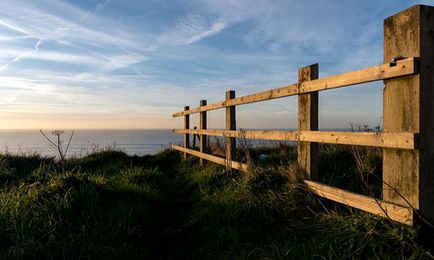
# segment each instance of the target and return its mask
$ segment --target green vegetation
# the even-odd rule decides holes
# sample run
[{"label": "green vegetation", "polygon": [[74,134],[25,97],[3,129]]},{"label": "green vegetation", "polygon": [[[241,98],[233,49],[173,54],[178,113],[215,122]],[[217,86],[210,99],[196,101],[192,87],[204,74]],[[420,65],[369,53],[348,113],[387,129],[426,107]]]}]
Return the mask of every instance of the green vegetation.
[{"label": "green vegetation", "polygon": [[[248,174],[234,172],[232,176],[225,173],[222,167],[211,164],[201,168],[194,157],[182,161],[179,153],[168,150],[153,156],[135,157],[116,151],[102,151],[82,158],[70,159],[66,162],[67,175],[61,176],[61,165],[53,159],[33,155],[21,156],[1,155],[0,161],[0,258],[7,259],[186,259],[271,259],[316,258],[321,259],[376,258],[380,259],[433,258],[427,246],[418,242],[417,230],[318,198],[310,194],[298,181],[300,172],[294,162],[296,157],[294,146],[250,149],[250,156],[256,165]],[[372,149],[354,150],[350,147],[322,146],[320,162],[322,181],[357,191],[378,194],[378,186],[381,167],[381,153]]]}]

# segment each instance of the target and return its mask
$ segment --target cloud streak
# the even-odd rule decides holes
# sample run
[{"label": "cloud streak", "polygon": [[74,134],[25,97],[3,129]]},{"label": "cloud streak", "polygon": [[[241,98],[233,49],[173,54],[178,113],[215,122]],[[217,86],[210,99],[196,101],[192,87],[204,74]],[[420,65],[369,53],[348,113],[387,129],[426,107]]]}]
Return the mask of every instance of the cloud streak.
[{"label": "cloud streak", "polygon": [[95,6],[95,11],[98,11],[102,9],[112,2],[112,0],[106,0],[106,1],[99,3]]},{"label": "cloud streak", "polygon": [[210,29],[197,34],[198,35],[194,35],[189,38],[186,43],[188,44],[192,44],[201,41],[201,40],[219,33],[220,32],[224,29],[226,28],[226,24],[221,22],[218,22],[214,24],[213,25]]},{"label": "cloud streak", "polygon": [[222,31],[227,28],[227,24],[223,22],[219,21],[215,21],[210,24],[204,17],[196,15],[192,15],[185,18],[176,21],[174,25],[168,29],[164,33],[159,36],[158,46],[154,46],[153,50],[163,48],[167,46],[188,45],[196,43],[206,38],[216,35]]},{"label": "cloud streak", "polygon": [[4,65],[0,67],[0,72],[1,72],[8,68],[10,65],[19,61],[23,58],[37,52],[39,49],[39,47],[42,43],[43,42],[39,39],[38,39],[35,45],[33,50],[32,51],[23,53],[17,56],[13,59]]},{"label": "cloud streak", "polygon": [[16,26],[10,24],[4,21],[0,20],[0,25],[14,31],[27,35],[29,35],[29,33],[23,29]]}]

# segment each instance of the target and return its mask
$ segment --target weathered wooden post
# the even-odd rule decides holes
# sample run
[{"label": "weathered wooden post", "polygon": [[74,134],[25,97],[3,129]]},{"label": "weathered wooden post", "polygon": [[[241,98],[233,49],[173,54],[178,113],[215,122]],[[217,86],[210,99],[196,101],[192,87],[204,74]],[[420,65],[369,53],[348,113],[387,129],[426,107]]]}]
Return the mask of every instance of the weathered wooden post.
[{"label": "weathered wooden post", "polygon": [[[201,112],[200,113],[200,130],[204,130],[207,129],[207,112],[205,111]],[[207,148],[207,136],[205,135],[200,135],[200,152],[202,153],[206,152]],[[202,106],[207,106],[207,101],[205,100],[201,100],[200,103],[201,108]],[[204,159],[200,158],[200,165],[203,165],[203,160]]]},{"label": "weathered wooden post", "polygon": [[410,205],[419,211],[420,215],[433,223],[434,217],[434,8],[429,6],[417,5],[384,20],[384,62],[393,64],[394,60],[406,57],[420,57],[419,64],[419,74],[389,80],[385,80],[383,108],[384,112],[384,132],[392,133],[407,132],[419,133],[419,150],[403,150],[387,148],[383,150],[383,200],[406,206]]},{"label": "weathered wooden post", "polygon": [[[229,173],[232,170],[231,163],[234,158],[236,147],[236,138],[226,137],[226,169]],[[228,106],[230,107],[226,107],[226,130],[236,130],[236,119],[235,106]],[[235,91],[231,90],[230,90],[226,92],[226,101],[235,98]]]},{"label": "weathered wooden post", "polygon": [[[189,148],[190,146],[190,135],[187,133],[185,133],[184,136],[184,148]],[[190,127],[190,115],[184,115],[184,129],[189,129]],[[185,106],[184,109],[184,111],[188,111],[189,110],[189,106]],[[186,159],[187,155],[187,153],[184,153],[184,159]]]},{"label": "weathered wooden post", "polygon": [[[313,92],[311,93],[298,95],[298,130],[303,131],[318,130],[318,92]],[[300,167],[306,172],[308,179],[318,179],[318,143],[304,142],[298,142],[298,160]],[[303,82],[318,79],[319,74],[318,69],[318,64],[314,64],[309,66],[299,69],[298,76],[298,87],[301,89]]]}]

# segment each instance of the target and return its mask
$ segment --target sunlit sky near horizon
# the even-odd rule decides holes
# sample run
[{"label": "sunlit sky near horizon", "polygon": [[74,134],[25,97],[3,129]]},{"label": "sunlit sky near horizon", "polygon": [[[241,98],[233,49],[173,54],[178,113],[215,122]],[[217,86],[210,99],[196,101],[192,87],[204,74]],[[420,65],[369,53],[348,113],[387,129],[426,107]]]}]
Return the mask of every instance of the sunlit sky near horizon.
[{"label": "sunlit sky near horizon", "polygon": [[[182,126],[181,119],[172,119],[171,114],[180,110],[186,105],[196,107],[202,98],[211,103],[222,100],[226,90],[233,89],[239,96],[297,82],[297,68],[319,62],[320,77],[358,69],[383,63],[383,19],[417,3],[434,5],[434,1],[361,0],[357,1],[333,0],[295,0],[291,1],[231,0],[183,0],[175,1],[153,0],[37,0],[1,0],[0,6],[0,129],[66,128],[70,129],[111,128],[123,129],[138,128],[176,128]],[[357,86],[320,93],[320,128],[347,128],[349,122],[376,125],[382,122],[382,82],[365,86]],[[297,99],[292,97],[239,107],[237,114],[238,128],[296,128]],[[209,127],[224,127],[223,111],[209,112]]]}]

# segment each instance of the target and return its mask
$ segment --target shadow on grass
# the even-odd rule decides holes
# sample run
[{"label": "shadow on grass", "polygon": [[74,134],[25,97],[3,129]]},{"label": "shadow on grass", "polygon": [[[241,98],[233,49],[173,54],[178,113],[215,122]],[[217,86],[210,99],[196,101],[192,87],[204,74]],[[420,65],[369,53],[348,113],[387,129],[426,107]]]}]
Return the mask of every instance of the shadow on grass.
[{"label": "shadow on grass", "polygon": [[[107,151],[68,161],[69,175],[64,178],[52,174],[48,180],[36,186],[29,185],[33,179],[25,178],[4,188],[0,194],[0,258],[11,259],[123,259],[239,259],[348,258],[419,258],[430,257],[429,252],[415,241],[416,233],[413,229],[323,200],[311,195],[292,175],[295,168],[286,167],[284,163],[276,163],[279,167],[269,167],[264,163],[248,174],[236,173],[229,177],[222,167],[207,163],[204,168],[197,165],[197,159],[191,157],[181,162],[178,152],[166,151],[155,156],[131,157],[119,152]],[[341,156],[340,152],[329,156],[330,160]],[[42,176],[33,174],[33,178]]]}]

